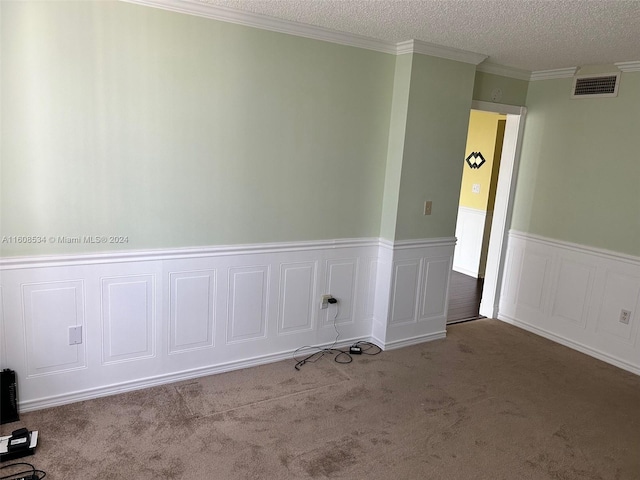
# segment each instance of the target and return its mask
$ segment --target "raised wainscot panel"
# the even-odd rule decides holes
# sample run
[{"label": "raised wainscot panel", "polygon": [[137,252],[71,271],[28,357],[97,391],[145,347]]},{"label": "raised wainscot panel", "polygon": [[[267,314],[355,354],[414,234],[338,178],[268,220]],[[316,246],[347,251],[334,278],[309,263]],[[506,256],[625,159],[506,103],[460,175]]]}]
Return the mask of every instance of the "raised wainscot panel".
[{"label": "raised wainscot panel", "polygon": [[280,278],[278,326],[278,334],[286,334],[307,331],[313,329],[313,306],[315,294],[315,283],[317,267],[316,262],[285,263],[280,266]]},{"label": "raised wainscot panel", "polygon": [[169,353],[180,353],[214,346],[215,310],[216,278],[216,270],[205,270],[188,272],[170,273],[170,310]]},{"label": "raised wainscot panel", "polygon": [[81,343],[70,345],[69,327],[80,327],[81,336],[85,338],[84,299],[84,284],[82,280],[28,284],[22,284],[24,325],[26,332],[27,378],[43,374],[59,373],[85,367],[85,340]]},{"label": "raised wainscot panel", "polygon": [[420,260],[399,261],[395,265],[393,277],[391,305],[390,309],[391,313],[390,324],[395,324],[393,325],[415,322],[417,317],[416,312],[420,266]]},{"label": "raised wainscot panel", "polygon": [[[606,276],[603,300],[599,313],[597,321],[597,331],[602,332],[615,339],[628,344],[634,344],[637,337],[637,313],[640,308],[640,278],[612,272],[608,272]],[[630,312],[629,324],[621,323],[621,310],[626,310]]]},{"label": "raised wainscot panel", "polygon": [[143,359],[155,356],[155,310],[154,306],[155,276],[151,275],[141,275],[122,277],[106,277],[101,279],[102,291],[103,360],[104,364]]},{"label": "raised wainscot panel", "polygon": [[444,316],[446,313],[448,297],[449,273],[451,270],[451,257],[437,259],[425,259],[424,261],[421,297],[419,321],[427,320],[432,318]]},{"label": "raised wainscot panel", "polygon": [[552,294],[551,318],[555,320],[566,321],[585,329],[588,316],[588,305],[593,284],[596,267],[565,259],[560,259],[556,284]]},{"label": "raised wainscot panel", "polygon": [[545,256],[531,252],[525,250],[522,260],[522,265],[521,274],[517,297],[517,302],[519,306],[525,306],[538,311],[543,311],[544,287],[548,269],[550,262],[550,257]]},{"label": "raised wainscot panel", "polygon": [[[326,263],[326,274],[325,291],[321,294],[331,294],[334,298],[338,299],[338,304],[325,310],[323,321],[325,325],[334,323],[334,316],[336,324],[345,324],[354,322],[354,307],[356,300],[356,287],[358,261],[355,257],[351,259],[340,259],[328,260]],[[337,307],[337,311],[332,310]]]},{"label": "raised wainscot panel", "polygon": [[373,319],[375,315],[376,288],[378,273],[378,269],[381,262],[376,259],[369,259],[368,278],[366,292],[366,297],[364,305],[364,314],[366,319]]},{"label": "raised wainscot panel", "polygon": [[268,317],[268,287],[269,265],[257,265],[259,266],[235,267],[229,269],[229,289],[227,331],[227,343],[260,339],[265,338],[267,334],[266,329]]}]

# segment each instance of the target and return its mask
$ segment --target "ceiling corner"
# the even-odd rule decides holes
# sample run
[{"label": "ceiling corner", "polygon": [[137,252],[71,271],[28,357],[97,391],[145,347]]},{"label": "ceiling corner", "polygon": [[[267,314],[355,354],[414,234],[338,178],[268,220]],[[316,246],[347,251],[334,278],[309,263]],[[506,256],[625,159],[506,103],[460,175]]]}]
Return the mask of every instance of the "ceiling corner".
[{"label": "ceiling corner", "polygon": [[527,70],[520,69],[513,67],[506,66],[485,61],[481,63],[477,66],[477,71],[516,79],[521,80],[529,81],[531,77],[532,72]]}]

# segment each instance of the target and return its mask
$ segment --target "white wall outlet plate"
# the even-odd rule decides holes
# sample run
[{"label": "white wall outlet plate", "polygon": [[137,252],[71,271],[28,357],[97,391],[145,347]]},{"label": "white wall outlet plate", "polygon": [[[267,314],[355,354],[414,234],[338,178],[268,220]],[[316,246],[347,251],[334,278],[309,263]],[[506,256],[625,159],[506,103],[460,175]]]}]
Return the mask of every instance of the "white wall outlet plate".
[{"label": "white wall outlet plate", "polygon": [[622,323],[626,325],[629,325],[631,316],[631,311],[622,309],[621,312],[619,320],[621,324]]},{"label": "white wall outlet plate", "polygon": [[74,345],[81,344],[82,342],[82,326],[70,326],[69,329],[69,345]]},{"label": "white wall outlet plate", "polygon": [[322,295],[321,300],[321,309],[327,309],[329,304],[328,301],[331,297],[332,299],[332,295],[328,294],[329,295]]}]

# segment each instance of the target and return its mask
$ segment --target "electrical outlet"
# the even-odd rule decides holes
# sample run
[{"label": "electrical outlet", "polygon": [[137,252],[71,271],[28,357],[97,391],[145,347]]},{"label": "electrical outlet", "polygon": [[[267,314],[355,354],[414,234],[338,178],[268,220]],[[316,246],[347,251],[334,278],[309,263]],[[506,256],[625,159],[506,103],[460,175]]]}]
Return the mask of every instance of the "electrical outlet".
[{"label": "electrical outlet", "polygon": [[629,325],[631,316],[631,312],[627,310],[622,309],[620,315],[619,322],[625,324],[625,325]]},{"label": "electrical outlet", "polygon": [[432,209],[432,201],[425,201],[424,206],[424,215],[431,215]]},{"label": "electrical outlet", "polygon": [[333,298],[332,295],[328,294],[329,295],[322,295],[321,298],[321,309],[327,309],[329,304],[328,301],[329,299]]},{"label": "electrical outlet", "polygon": [[479,184],[473,184],[472,187],[472,193],[477,194],[481,193],[480,192],[481,185]]}]

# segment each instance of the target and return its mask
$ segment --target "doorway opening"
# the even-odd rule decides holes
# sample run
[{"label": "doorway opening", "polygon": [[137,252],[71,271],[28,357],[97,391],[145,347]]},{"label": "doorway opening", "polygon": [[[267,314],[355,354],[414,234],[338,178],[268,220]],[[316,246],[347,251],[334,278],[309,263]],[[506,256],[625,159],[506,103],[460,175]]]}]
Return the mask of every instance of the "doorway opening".
[{"label": "doorway opening", "polygon": [[470,126],[468,136],[456,229],[457,242],[450,282],[447,324],[457,323],[485,317],[497,318],[508,229],[510,222],[526,108],[474,101],[470,115]]}]

